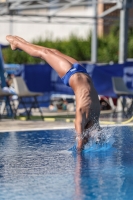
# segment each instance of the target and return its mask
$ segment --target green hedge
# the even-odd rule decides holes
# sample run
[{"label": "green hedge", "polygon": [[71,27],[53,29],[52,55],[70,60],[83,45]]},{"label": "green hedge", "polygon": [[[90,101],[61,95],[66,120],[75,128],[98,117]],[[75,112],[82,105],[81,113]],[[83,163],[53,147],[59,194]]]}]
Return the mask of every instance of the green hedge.
[{"label": "green hedge", "polygon": [[[52,41],[48,38],[44,40],[40,38],[36,39],[37,40],[32,41],[32,43],[50,48],[54,48],[57,49],[63,53],[72,57],[80,61],[90,61],[91,57],[91,37],[89,33],[86,38],[82,38],[73,34],[71,34],[68,40],[60,40],[58,39],[54,41]],[[114,64],[118,62],[119,50],[119,30],[118,26],[114,26],[111,30],[110,34],[106,36],[98,38],[98,62],[103,63],[108,63],[113,60]],[[42,60],[31,56],[22,51],[16,50],[17,51],[12,51],[10,47],[2,50],[5,63],[9,63],[28,64],[33,64],[43,62],[46,62]],[[132,58],[133,56],[133,30],[129,28],[128,47],[128,57]]]}]

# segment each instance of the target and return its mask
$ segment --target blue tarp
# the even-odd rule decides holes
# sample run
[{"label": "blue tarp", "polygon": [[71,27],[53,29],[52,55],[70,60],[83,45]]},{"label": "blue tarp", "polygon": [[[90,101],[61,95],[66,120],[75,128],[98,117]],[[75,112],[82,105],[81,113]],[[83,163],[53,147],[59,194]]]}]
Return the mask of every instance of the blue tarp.
[{"label": "blue tarp", "polygon": [[24,65],[16,64],[4,64],[4,70],[9,74],[14,74],[15,76],[19,76],[20,75],[21,76],[24,72]]},{"label": "blue tarp", "polygon": [[122,77],[125,83],[129,89],[133,90],[133,62],[128,62],[124,64],[104,65],[106,66],[96,66],[93,71],[92,75],[92,79],[95,87],[99,95],[101,95],[111,97],[116,97],[115,93],[113,91],[112,80],[110,79],[114,76],[115,77]]},{"label": "blue tarp", "polygon": [[0,46],[2,49],[5,48],[9,47],[9,45],[0,44]]},{"label": "blue tarp", "polygon": [[[64,85],[59,77],[55,71],[47,64],[38,64],[34,65],[20,65],[20,70],[17,69],[16,74],[17,75],[22,75],[25,80],[28,87],[31,91],[44,92],[52,92],[66,94],[73,94],[73,92],[71,88]],[[133,90],[133,62],[128,62],[124,64],[122,64],[104,65],[100,66],[88,64],[83,64],[89,74],[92,78],[95,87],[99,95],[101,95],[111,97],[116,97],[116,96],[113,91],[112,82],[111,80],[112,76],[118,76],[123,77],[123,79],[129,88],[129,89]]]}]

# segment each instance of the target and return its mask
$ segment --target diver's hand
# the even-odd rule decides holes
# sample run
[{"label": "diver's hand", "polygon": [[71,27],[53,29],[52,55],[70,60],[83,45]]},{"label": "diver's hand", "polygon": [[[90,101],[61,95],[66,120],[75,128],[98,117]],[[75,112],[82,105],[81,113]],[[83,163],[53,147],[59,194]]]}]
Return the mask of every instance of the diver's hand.
[{"label": "diver's hand", "polygon": [[79,135],[76,137],[76,141],[77,145],[76,147],[78,152],[81,152],[83,150],[84,146],[84,140],[83,135]]},{"label": "diver's hand", "polygon": [[82,151],[83,147],[83,140],[81,139],[77,141],[77,151]]},{"label": "diver's hand", "polygon": [[76,138],[77,143],[77,147],[76,147],[78,152],[82,151],[84,149],[84,145],[88,142],[89,138],[90,137],[85,137],[82,135],[79,136],[79,134]]}]

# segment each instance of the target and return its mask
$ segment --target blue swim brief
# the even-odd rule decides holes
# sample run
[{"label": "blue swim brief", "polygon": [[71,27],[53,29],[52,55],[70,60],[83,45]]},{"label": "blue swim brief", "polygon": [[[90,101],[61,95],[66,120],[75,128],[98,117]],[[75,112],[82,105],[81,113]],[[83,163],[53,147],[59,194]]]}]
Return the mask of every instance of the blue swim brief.
[{"label": "blue swim brief", "polygon": [[68,86],[71,86],[69,84],[69,80],[72,75],[76,73],[84,73],[88,75],[88,74],[85,68],[83,67],[78,63],[74,63],[72,66],[72,68],[61,78],[64,84]]}]

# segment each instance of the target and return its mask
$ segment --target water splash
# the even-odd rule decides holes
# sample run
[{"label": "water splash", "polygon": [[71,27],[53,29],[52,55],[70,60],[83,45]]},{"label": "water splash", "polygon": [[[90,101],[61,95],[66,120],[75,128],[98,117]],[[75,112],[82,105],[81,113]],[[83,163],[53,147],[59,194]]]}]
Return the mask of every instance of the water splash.
[{"label": "water splash", "polygon": [[[89,138],[89,142],[84,146],[84,150],[81,151],[84,152],[86,153],[89,152],[106,151],[111,148],[112,148],[113,145],[115,141],[114,136],[114,135],[116,131],[116,127],[107,127],[101,128],[97,123],[96,125],[92,127],[88,130],[87,129],[84,133],[84,136],[88,136]],[[75,143],[73,147],[68,150],[71,151],[75,152],[77,150],[76,146],[77,148],[77,143]]]}]

